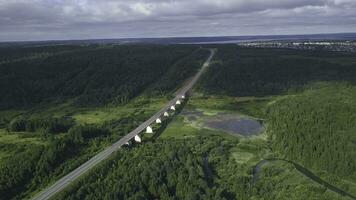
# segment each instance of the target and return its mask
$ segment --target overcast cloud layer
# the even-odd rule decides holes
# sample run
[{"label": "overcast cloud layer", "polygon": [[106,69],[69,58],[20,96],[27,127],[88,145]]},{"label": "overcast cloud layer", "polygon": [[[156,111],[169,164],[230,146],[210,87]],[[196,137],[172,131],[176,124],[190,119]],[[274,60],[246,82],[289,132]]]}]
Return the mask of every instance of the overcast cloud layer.
[{"label": "overcast cloud layer", "polygon": [[287,34],[330,33],[341,32],[356,32],[356,0],[115,0],[7,0],[0,0],[0,41],[29,40],[74,39],[145,37],[205,36],[254,35]]}]

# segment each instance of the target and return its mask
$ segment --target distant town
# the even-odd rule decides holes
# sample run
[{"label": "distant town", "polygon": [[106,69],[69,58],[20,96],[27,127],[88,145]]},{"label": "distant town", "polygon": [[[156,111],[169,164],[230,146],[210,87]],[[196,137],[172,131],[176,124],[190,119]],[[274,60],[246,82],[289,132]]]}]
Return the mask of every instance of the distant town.
[{"label": "distant town", "polygon": [[352,40],[353,41],[297,41],[261,41],[247,42],[239,43],[238,45],[246,47],[252,47],[273,48],[288,48],[292,49],[311,50],[327,50],[331,51],[348,52],[356,52],[356,41]]}]

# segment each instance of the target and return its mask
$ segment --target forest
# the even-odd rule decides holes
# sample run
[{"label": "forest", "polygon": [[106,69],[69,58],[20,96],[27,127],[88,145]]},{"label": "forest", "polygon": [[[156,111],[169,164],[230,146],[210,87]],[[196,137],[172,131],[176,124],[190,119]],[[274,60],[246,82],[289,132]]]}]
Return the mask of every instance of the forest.
[{"label": "forest", "polygon": [[[62,192],[57,194],[54,199],[232,199],[272,200],[277,199],[310,199],[345,200],[350,199],[331,191],[305,177],[287,162],[266,162],[256,182],[256,164],[265,160],[278,159],[296,163],[306,168],[328,183],[356,195],[356,125],[356,99],[356,56],[342,52],[246,48],[227,45],[207,45],[219,49],[210,66],[195,89],[186,107],[191,108],[200,104],[197,111],[213,115],[215,110],[222,109],[229,114],[239,112],[261,120],[266,131],[261,136],[247,137],[234,136],[225,132],[201,128],[196,130],[188,127],[181,115],[172,118],[172,122],[176,124],[170,132],[177,137],[167,137],[164,128],[162,136],[123,148],[72,184]],[[24,199],[32,196],[132,130],[163,106],[184,82],[197,71],[209,54],[205,47],[190,45],[65,45],[61,46],[1,47],[0,68],[0,181],[0,199]]]},{"label": "forest", "polygon": [[[205,55],[203,50],[196,50],[196,47],[188,46],[170,46],[170,47],[150,45],[142,46],[123,46],[88,47],[78,50],[66,51],[61,48],[55,50],[59,51],[54,56],[32,59],[26,59],[16,62],[5,63],[0,65],[0,91],[2,91],[0,98],[0,109],[13,108],[28,108],[40,104],[57,101],[62,101],[75,98],[74,103],[80,106],[98,106],[110,104],[122,104],[137,96],[146,89],[146,87],[155,83],[159,78],[164,79],[166,73],[171,73],[166,75],[174,85],[186,76],[195,71],[193,66],[180,59],[189,56],[193,58]],[[180,60],[179,66],[185,66],[181,73],[177,73],[177,65],[173,65]],[[160,91],[171,90],[173,85],[161,86]]]},{"label": "forest", "polygon": [[[356,119],[356,97],[355,95],[356,87],[352,86],[334,84],[334,85],[316,90],[309,90],[295,96],[287,98],[268,108],[266,115],[269,123],[268,130],[272,142],[272,147],[276,152],[280,152],[281,156],[290,160],[297,161],[301,164],[309,168],[320,172],[324,171],[352,181],[356,181],[356,160],[354,159],[356,155],[356,126],[354,122]],[[331,182],[335,182],[330,175]]]},{"label": "forest", "polygon": [[[355,136],[352,123],[354,119],[354,94],[352,65],[339,58],[353,56],[340,53],[292,51],[287,50],[244,49],[228,46],[220,46],[217,57],[199,85],[199,91],[207,95],[226,95],[239,97],[248,95],[261,96],[272,95],[271,102],[254,104],[254,102],[235,106],[228,104],[230,109],[234,108],[259,110],[259,116],[265,120],[268,138],[266,142],[245,139],[241,141],[235,137],[225,137],[221,133],[207,134],[208,130],[199,130],[199,135],[191,135],[187,138],[161,138],[139,144],[118,152],[109,160],[105,162],[77,181],[63,192],[57,195],[54,199],[221,199],[349,199],[331,192],[320,185],[297,179],[293,167],[285,163],[281,165],[273,165],[263,170],[264,176],[254,185],[252,173],[254,166],[236,162],[231,156],[237,146],[240,150],[255,151],[271,151],[267,158],[289,159],[310,169],[327,181],[347,191],[351,189],[340,180],[345,178],[350,181],[355,181],[354,172],[354,144]],[[239,86],[241,80],[234,77],[241,72],[251,75],[249,81],[243,80],[244,86]],[[258,69],[266,59],[271,60],[270,64],[265,65],[267,69]],[[285,64],[296,60],[296,65],[290,65],[284,70]],[[294,74],[292,82],[284,75]],[[265,75],[266,71],[273,71],[274,76]],[[188,134],[178,130],[176,134]],[[306,76],[309,72],[314,72]]]},{"label": "forest", "polygon": [[215,94],[224,94],[234,96],[262,96],[284,94],[288,92],[293,92],[302,91],[307,84],[319,81],[346,81],[354,84],[356,77],[356,69],[353,62],[354,57],[351,53],[319,51],[307,51],[283,49],[261,49],[245,48],[233,46],[225,46],[219,50],[216,56],[219,61],[210,67],[207,74],[202,82],[201,89],[205,92]]},{"label": "forest", "polygon": [[[217,136],[212,138],[201,137],[190,140],[160,140],[154,143],[149,143],[126,150],[118,152],[112,159],[102,164],[94,173],[87,176],[79,182],[55,198],[56,199],[161,199],[241,199],[246,197],[247,188],[240,182],[247,182],[248,178],[234,175],[234,162],[228,160],[228,150],[238,141],[234,140],[225,141],[221,138]],[[210,167],[204,162],[204,158],[209,152],[209,160],[216,160],[219,164],[231,167],[221,179],[217,180],[208,172]],[[223,178],[229,178],[225,181]],[[221,185],[219,181],[223,182]]]},{"label": "forest", "polygon": [[356,160],[352,159],[356,154],[356,136],[354,123],[355,117],[355,95],[356,68],[354,62],[347,62],[347,58],[356,60],[353,54],[322,51],[306,51],[271,49],[240,49],[236,47],[231,47],[220,50],[218,56],[221,61],[211,67],[201,87],[205,91],[215,93],[225,93],[240,96],[252,95],[253,96],[282,94],[286,97],[266,108],[265,118],[268,123],[268,130],[274,149],[292,160],[298,160],[309,167],[328,171],[341,176],[347,176],[356,181],[355,170]]},{"label": "forest", "polygon": [[230,156],[236,146],[240,146],[244,149],[256,150],[262,147],[249,142],[242,142],[235,137],[222,137],[221,134],[206,135],[204,130],[197,137],[192,136],[188,139],[176,139],[168,138],[133,146],[117,153],[99,166],[54,197],[54,199],[177,199],[209,199],[213,200],[218,199],[224,200],[241,199],[271,200],[278,199],[323,199],[328,200],[341,199],[348,199],[328,192],[321,186],[311,184],[307,181],[302,184],[297,182],[291,186],[284,183],[292,174],[285,174],[284,169],[276,167],[263,170],[266,175],[256,184],[252,183],[251,168],[246,164],[237,162]]},{"label": "forest", "polygon": [[347,191],[356,192],[354,185],[356,181],[355,171],[356,163],[355,157],[356,153],[355,105],[356,57],[350,53],[321,51],[305,51],[282,49],[262,49],[230,47],[219,50],[217,61],[209,70],[201,84],[200,89],[210,94],[215,94],[237,96],[259,96],[272,99],[264,103],[253,102],[254,106],[261,110],[258,113],[259,117],[264,119],[270,146],[276,158],[286,159],[297,163],[313,171],[320,177],[328,182],[338,186]]},{"label": "forest", "polygon": [[[0,66],[0,127],[0,199],[19,199],[28,198],[32,192],[36,191],[69,172],[104,148],[126,134],[152,114],[156,110],[151,110],[150,105],[154,106],[170,97],[177,88],[198,69],[209,53],[207,50],[188,45],[161,46],[157,45],[131,45],[127,46],[101,45],[83,46],[8,47],[0,50],[5,52],[2,56],[3,61]],[[127,114],[118,112],[118,116],[112,119],[92,124],[80,121],[71,115],[81,114],[83,110],[108,113],[107,109],[131,110],[133,106],[133,112]],[[61,106],[66,106],[67,112],[62,112]],[[151,103],[147,98],[157,99]]]}]

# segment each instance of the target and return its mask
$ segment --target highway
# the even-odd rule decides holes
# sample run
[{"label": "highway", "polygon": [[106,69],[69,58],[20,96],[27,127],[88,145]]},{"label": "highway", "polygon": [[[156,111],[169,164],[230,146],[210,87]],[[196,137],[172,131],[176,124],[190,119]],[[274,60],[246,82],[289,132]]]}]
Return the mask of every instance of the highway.
[{"label": "highway", "polygon": [[168,102],[169,103],[150,118],[144,122],[139,126],[128,134],[104,150],[100,152],[95,156],[90,159],[74,170],[60,179],[52,185],[42,191],[32,198],[34,200],[44,200],[49,199],[57,193],[62,190],[79,177],[91,169],[96,165],[102,161],[106,159],[114,152],[118,150],[126,143],[133,139],[137,135],[144,131],[145,131],[146,127],[155,122],[156,119],[162,116],[165,112],[169,110],[171,106],[175,105],[177,100],[180,100],[183,95],[185,96],[193,87],[199,79],[205,70],[209,65],[216,51],[210,48],[210,54],[206,61],[196,75],[182,88],[178,91],[175,98]]}]

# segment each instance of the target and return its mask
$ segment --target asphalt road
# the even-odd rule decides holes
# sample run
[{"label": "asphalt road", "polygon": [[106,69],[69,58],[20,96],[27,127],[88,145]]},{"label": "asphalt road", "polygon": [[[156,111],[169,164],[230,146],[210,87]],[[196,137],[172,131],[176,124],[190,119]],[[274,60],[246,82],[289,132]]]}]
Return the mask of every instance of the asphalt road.
[{"label": "asphalt road", "polygon": [[88,171],[100,162],[104,160],[109,157],[112,153],[116,151],[126,143],[133,139],[137,135],[144,131],[145,131],[146,127],[155,122],[155,120],[164,114],[168,110],[169,110],[172,105],[175,105],[176,101],[178,100],[190,90],[191,90],[202,74],[209,65],[211,60],[215,53],[216,50],[210,49],[210,55],[201,68],[197,74],[182,88],[178,91],[176,97],[173,99],[163,108],[150,118],[128,134],[116,142],[111,146],[102,151],[65,176],[60,179],[52,185],[39,193],[32,200],[44,200],[49,199],[57,193],[69,185],[69,184]]},{"label": "asphalt road", "polygon": [[356,196],[338,187],[327,182],[315,174],[311,171],[299,164],[289,160],[284,159],[272,158],[270,159],[265,159],[258,162],[253,171],[253,177],[252,184],[256,184],[259,178],[259,174],[261,170],[261,167],[269,162],[273,162],[277,161],[286,162],[293,165],[301,174],[308,178],[309,178],[316,183],[323,186],[328,189],[342,196],[351,198],[356,200]]}]

